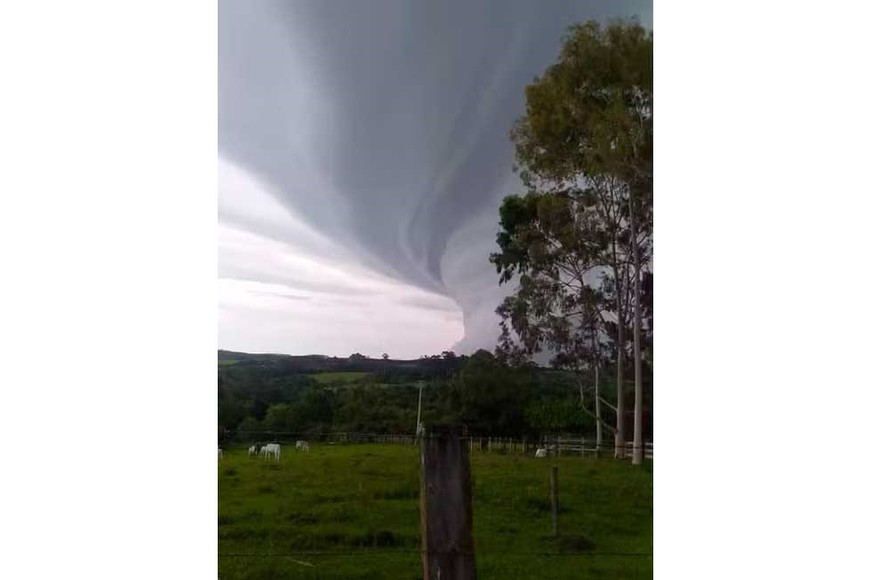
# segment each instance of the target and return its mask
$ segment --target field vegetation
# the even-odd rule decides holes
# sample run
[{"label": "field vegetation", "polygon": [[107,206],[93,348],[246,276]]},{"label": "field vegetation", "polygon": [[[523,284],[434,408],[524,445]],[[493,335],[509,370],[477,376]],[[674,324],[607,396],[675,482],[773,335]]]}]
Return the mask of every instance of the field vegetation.
[{"label": "field vegetation", "polygon": [[[421,577],[419,498],[419,451],[415,446],[391,445],[314,445],[307,455],[287,448],[280,462],[249,458],[243,448],[230,449],[219,464],[219,575],[223,580],[281,578],[413,579]],[[639,469],[617,460],[570,457],[545,459],[473,452],[471,457],[476,557],[480,578],[652,578],[652,462]],[[549,495],[550,466],[559,466],[561,515],[559,539],[552,537]]]},{"label": "field vegetation", "polygon": [[328,372],[316,373],[311,375],[319,384],[326,385],[335,385],[352,384],[360,382],[371,375],[367,372],[351,371],[349,372]]}]

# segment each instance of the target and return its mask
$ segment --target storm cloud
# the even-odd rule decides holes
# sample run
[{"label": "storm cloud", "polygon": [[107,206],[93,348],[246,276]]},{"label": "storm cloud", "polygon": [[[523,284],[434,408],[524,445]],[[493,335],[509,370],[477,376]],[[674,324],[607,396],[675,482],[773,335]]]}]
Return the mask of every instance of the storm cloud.
[{"label": "storm cloud", "polygon": [[[523,87],[555,59],[567,25],[585,20],[637,16],[650,27],[652,2],[546,1],[502,0],[482,1],[336,0],[276,1],[221,0],[219,4],[219,225],[220,239],[219,270],[223,287],[231,286],[237,298],[241,283],[279,286],[249,290],[250,301],[271,293],[303,297],[294,313],[274,303],[272,322],[284,315],[287,323],[258,338],[259,317],[245,315],[253,303],[221,297],[220,344],[225,348],[341,354],[365,348],[331,341],[327,326],[312,329],[300,324],[300,314],[321,296],[353,295],[358,309],[349,318],[366,311],[376,318],[393,308],[404,311],[406,328],[393,330],[392,338],[365,338],[369,348],[387,350],[395,356],[416,356],[453,347],[462,352],[494,346],[498,328],[494,309],[505,292],[487,258],[494,248],[500,199],[521,189],[512,171],[513,149],[506,135],[523,110]],[[408,343],[411,332],[427,335]],[[381,311],[371,306],[379,295]]]}]

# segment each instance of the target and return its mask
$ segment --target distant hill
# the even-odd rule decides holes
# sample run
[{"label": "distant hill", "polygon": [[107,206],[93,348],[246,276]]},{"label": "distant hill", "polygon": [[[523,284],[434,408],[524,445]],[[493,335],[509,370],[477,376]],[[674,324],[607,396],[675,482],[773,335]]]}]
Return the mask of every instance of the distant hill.
[{"label": "distant hill", "polygon": [[258,360],[256,359],[264,360],[274,358],[288,357],[291,355],[262,353],[249,353],[224,350],[218,350],[218,360]]},{"label": "distant hill", "polygon": [[218,350],[218,366],[246,366],[267,367],[288,372],[341,372],[345,373],[388,372],[399,372],[405,374],[417,375],[421,378],[432,375],[443,375],[445,371],[452,372],[459,368],[467,357],[459,356],[446,359],[442,358],[432,358],[409,360],[370,358],[354,355],[346,358],[315,355],[256,354],[224,350]]}]

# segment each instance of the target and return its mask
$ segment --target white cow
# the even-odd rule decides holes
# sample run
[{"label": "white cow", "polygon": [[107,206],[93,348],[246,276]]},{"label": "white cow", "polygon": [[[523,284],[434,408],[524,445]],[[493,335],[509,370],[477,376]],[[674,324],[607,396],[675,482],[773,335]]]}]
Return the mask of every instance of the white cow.
[{"label": "white cow", "polygon": [[256,444],[249,447],[248,452],[249,456],[256,455],[257,455],[258,451],[257,445]]},{"label": "white cow", "polygon": [[300,450],[306,452],[306,453],[310,451],[309,444],[307,441],[298,440],[300,441],[296,441],[296,450],[298,451]]},{"label": "white cow", "polygon": [[535,458],[543,458],[547,457],[547,449],[545,448],[538,448],[535,454]]},{"label": "white cow", "polygon": [[218,451],[218,459],[220,460],[222,457],[223,453],[221,448],[219,448]]},{"label": "white cow", "polygon": [[274,456],[276,460],[280,460],[281,454],[281,448],[279,444],[272,443],[264,446],[260,448],[260,454],[266,457]]}]

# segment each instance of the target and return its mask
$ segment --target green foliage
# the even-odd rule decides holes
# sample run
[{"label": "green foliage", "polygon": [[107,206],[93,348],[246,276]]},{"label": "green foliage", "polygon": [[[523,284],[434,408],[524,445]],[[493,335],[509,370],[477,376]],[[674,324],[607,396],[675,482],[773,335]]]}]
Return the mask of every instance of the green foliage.
[{"label": "green foliage", "polygon": [[[505,197],[500,208],[499,251],[490,256],[502,283],[517,279],[516,290],[498,306],[502,330],[498,354],[512,363],[521,363],[540,351],[551,352],[553,365],[579,372],[615,364],[632,344],[625,330],[637,308],[646,322],[638,349],[651,345],[652,317],[651,284],[645,283],[640,297],[633,288],[634,266],[651,280],[652,232],[652,153],[653,149],[652,34],[635,22],[616,21],[606,28],[593,21],[570,27],[557,61],[526,88],[526,110],[511,132],[519,173],[526,190],[524,194]],[[537,425],[574,423],[552,405],[539,405],[528,417]],[[651,348],[646,348],[645,364],[651,365]]]},{"label": "green foliage", "polygon": [[268,431],[301,433],[325,425],[331,424],[335,408],[335,397],[332,392],[323,388],[317,387],[308,390],[302,398],[295,404],[289,404],[281,403],[270,406],[263,422],[263,427]]},{"label": "green foliage", "polygon": [[264,429],[263,423],[259,421],[254,417],[249,415],[244,418],[237,426],[237,430],[243,432],[256,432],[260,431]]},{"label": "green foliage", "polygon": [[538,401],[528,406],[525,411],[526,421],[533,432],[542,433],[558,433],[562,432],[579,433],[590,433],[595,429],[594,418],[581,410],[580,402],[573,395],[569,398]]},{"label": "green foliage", "polygon": [[329,372],[319,373],[311,375],[314,380],[323,385],[340,385],[354,383],[358,382],[370,376],[371,373],[355,371],[348,372]]},{"label": "green foliage", "polygon": [[604,28],[597,22],[591,21],[570,27],[557,62],[526,88],[526,114],[516,125],[511,134],[522,176],[528,184],[547,182],[558,187],[572,186],[578,176],[591,177],[616,172],[625,177],[631,164],[644,155],[648,146],[651,159],[652,115],[652,34],[637,23],[617,21]]},{"label": "green foliage", "polygon": [[335,419],[335,425],[341,431],[374,433],[373,432],[405,433],[412,431],[416,421],[417,390],[414,386],[396,387],[387,387],[375,385],[365,385],[343,389],[339,394],[339,407]]},{"label": "green foliage", "polygon": [[269,431],[276,431],[291,432],[295,430],[296,424],[293,406],[286,404],[281,403],[270,406],[263,422],[263,427]]},{"label": "green foliage", "polygon": [[[219,425],[236,433],[238,441],[257,441],[270,438],[270,433],[297,433],[315,439],[323,432],[393,433],[412,433],[415,427],[419,391],[416,380],[384,384],[382,375],[361,371],[335,371],[311,373],[309,369],[276,368],[269,360],[260,359],[256,364],[241,363],[219,370]],[[425,384],[422,414],[424,424],[464,423],[473,434],[498,436],[523,436],[542,432],[592,434],[589,423],[579,418],[575,374],[531,367],[512,368],[503,360],[486,351],[480,351],[471,357],[445,353],[410,363],[390,360],[390,364],[410,365],[396,371],[401,378],[406,373],[422,376]],[[609,393],[607,382],[612,380],[607,373],[602,373],[605,393]]]},{"label": "green foliage", "polygon": [[219,425],[224,426],[229,429],[235,429],[247,415],[248,411],[247,407],[241,401],[232,399],[219,400],[218,411],[218,421]]},{"label": "green foliage", "polygon": [[531,397],[531,371],[512,369],[486,350],[479,350],[468,360],[454,384],[454,406],[461,421],[472,428],[473,432],[482,434],[521,435],[525,429],[524,408]]}]

